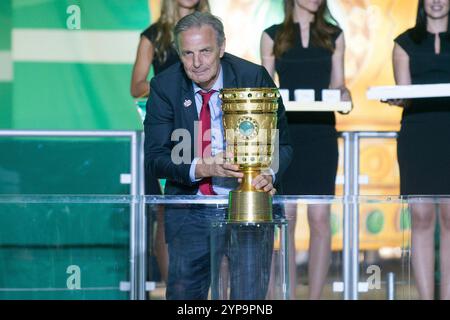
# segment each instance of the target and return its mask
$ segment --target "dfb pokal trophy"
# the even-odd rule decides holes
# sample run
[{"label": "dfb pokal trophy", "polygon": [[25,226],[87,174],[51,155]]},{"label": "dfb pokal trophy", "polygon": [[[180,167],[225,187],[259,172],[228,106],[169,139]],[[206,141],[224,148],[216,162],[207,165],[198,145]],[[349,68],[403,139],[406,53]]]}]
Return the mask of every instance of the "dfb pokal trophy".
[{"label": "dfb pokal trophy", "polygon": [[277,123],[278,99],[280,95],[277,88],[227,88],[222,89],[219,96],[222,100],[223,122],[224,127],[227,153],[233,157],[226,157],[227,163],[238,164],[244,175],[239,188],[230,192],[229,197],[228,221],[233,222],[272,222],[272,198],[270,194],[262,190],[257,190],[252,184],[253,179],[270,168],[274,151]]}]

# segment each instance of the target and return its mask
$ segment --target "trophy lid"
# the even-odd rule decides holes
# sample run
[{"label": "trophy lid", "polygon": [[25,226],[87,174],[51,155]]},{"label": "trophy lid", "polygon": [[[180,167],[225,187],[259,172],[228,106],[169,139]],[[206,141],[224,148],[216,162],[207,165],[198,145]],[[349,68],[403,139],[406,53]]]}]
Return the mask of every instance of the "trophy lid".
[{"label": "trophy lid", "polygon": [[223,100],[224,103],[229,102],[240,102],[242,101],[247,102],[260,101],[262,100],[268,102],[276,102],[280,96],[280,94],[277,88],[225,88],[220,90],[219,98]]}]

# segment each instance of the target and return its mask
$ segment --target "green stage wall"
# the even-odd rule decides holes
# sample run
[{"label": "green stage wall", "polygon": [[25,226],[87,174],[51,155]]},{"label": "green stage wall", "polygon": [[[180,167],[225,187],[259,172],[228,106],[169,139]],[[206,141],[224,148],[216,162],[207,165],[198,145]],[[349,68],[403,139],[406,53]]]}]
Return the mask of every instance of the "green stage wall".
[{"label": "green stage wall", "polygon": [[134,0],[130,1],[116,0],[12,0],[12,28],[14,83],[12,92],[13,106],[10,127],[16,129],[83,129],[128,130],[141,129],[142,125],[129,92],[131,72],[140,33],[150,22],[149,9],[147,0]]},{"label": "green stage wall", "polygon": [[[129,92],[132,66],[140,34],[150,23],[148,0],[0,0],[0,129],[101,130],[142,130],[142,122]],[[120,282],[129,280],[129,204],[54,204],[0,203],[0,299],[128,299],[128,293],[119,290]],[[129,185],[120,183],[120,175],[130,173],[130,141],[122,138],[103,139],[85,138],[0,138],[0,196],[15,194],[68,195],[126,195],[130,193]],[[81,289],[69,290],[67,282],[70,276],[67,271],[70,266],[79,266],[81,276]]]}]

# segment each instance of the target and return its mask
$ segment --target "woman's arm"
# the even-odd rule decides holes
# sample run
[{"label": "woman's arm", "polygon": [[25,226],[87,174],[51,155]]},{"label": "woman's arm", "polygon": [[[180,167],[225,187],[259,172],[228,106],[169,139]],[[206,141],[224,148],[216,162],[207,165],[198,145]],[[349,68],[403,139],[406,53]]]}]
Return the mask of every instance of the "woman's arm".
[{"label": "woman's arm", "polygon": [[132,96],[136,98],[146,96],[148,96],[149,92],[149,83],[147,79],[149,73],[150,67],[153,61],[154,55],[154,49],[153,45],[150,40],[143,36],[141,36],[137,52],[135,63],[133,68],[130,91]]},{"label": "woman's arm", "polygon": [[[335,45],[335,50],[332,56],[332,68],[330,78],[330,82],[329,89],[339,89],[341,93],[341,101],[352,101],[351,93],[348,89],[345,84],[345,42],[344,33],[342,32],[336,40]],[[348,112],[338,112],[341,114],[348,114],[351,110]],[[353,110],[353,103],[352,108]]]},{"label": "woman's arm", "polygon": [[341,90],[341,101],[351,101],[351,97],[350,92],[347,88],[345,84],[345,40],[344,35],[342,32],[336,40],[335,45],[336,45],[335,50],[332,56],[332,68],[330,78],[330,82],[329,89],[337,89]]},{"label": "woman's arm", "polygon": [[[394,77],[397,85],[410,85],[411,83],[410,65],[409,60],[409,56],[405,50],[399,45],[395,43],[393,54],[393,61]],[[391,105],[399,106],[408,107],[408,101],[401,99],[393,99],[386,102]]]},{"label": "woman's arm", "polygon": [[394,47],[393,54],[393,62],[394,74],[395,80],[397,85],[411,85],[411,77],[409,65],[409,57],[405,50],[401,46],[396,43]]},{"label": "woman's arm", "polygon": [[273,50],[274,42],[266,32],[263,32],[261,37],[260,46],[260,52],[262,64],[266,69],[271,77],[274,78],[275,72],[275,57],[273,53]]}]

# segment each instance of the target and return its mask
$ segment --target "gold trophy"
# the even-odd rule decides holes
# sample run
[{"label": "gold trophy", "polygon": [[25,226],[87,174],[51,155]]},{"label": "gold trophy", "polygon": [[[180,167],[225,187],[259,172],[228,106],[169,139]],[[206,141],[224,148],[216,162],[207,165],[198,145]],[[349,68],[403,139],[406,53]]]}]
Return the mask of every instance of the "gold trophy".
[{"label": "gold trophy", "polygon": [[234,156],[225,160],[230,163],[238,164],[244,176],[238,189],[229,192],[229,222],[272,222],[272,197],[267,193],[252,186],[252,180],[262,172],[269,169],[272,162],[277,126],[277,116],[279,92],[277,88],[228,88],[222,89],[219,96],[222,100],[223,120],[226,143],[226,151]]}]

